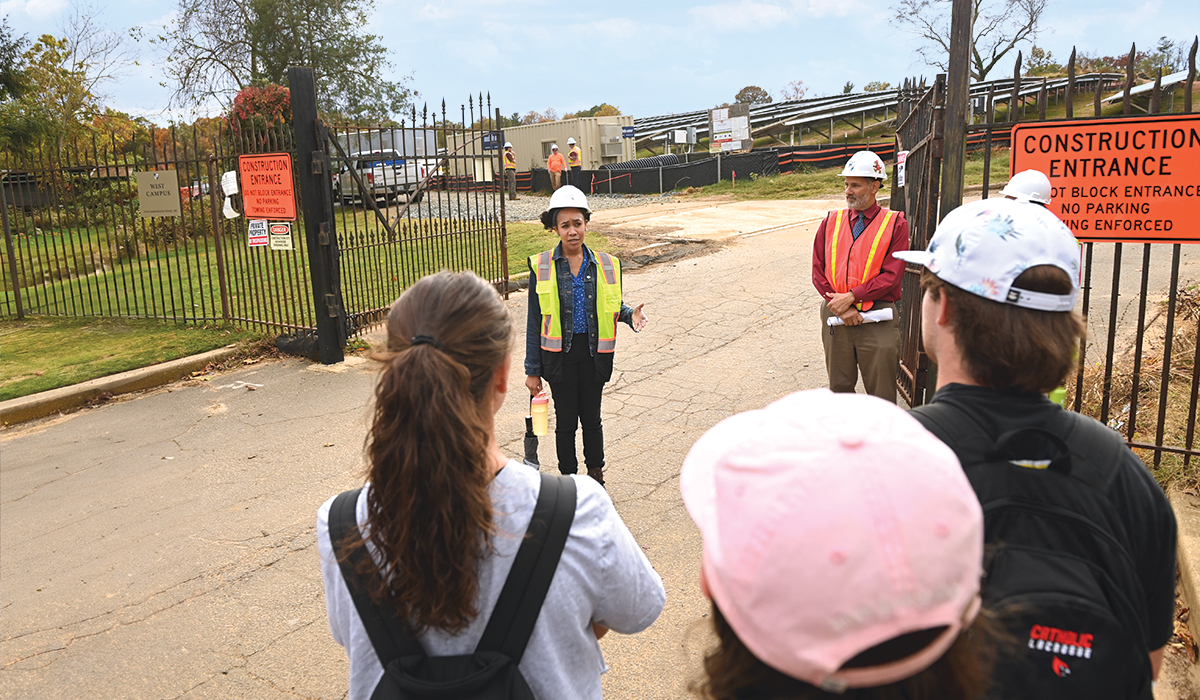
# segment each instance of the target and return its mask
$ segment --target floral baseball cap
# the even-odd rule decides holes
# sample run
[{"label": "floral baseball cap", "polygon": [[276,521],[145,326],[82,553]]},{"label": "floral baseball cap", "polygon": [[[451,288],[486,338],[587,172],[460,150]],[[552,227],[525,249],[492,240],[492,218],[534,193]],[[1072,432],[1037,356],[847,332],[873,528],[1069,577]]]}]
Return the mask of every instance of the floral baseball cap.
[{"label": "floral baseball cap", "polygon": [[[1079,289],[1079,246],[1070,230],[1052,213],[1044,207],[1026,202],[997,198],[968,203],[950,212],[938,226],[926,250],[897,251],[894,256],[905,261],[923,265],[941,280],[970,293],[993,301],[1041,311],[1066,312],[1074,308]],[[1061,295],[1030,291],[1013,286],[1013,281],[1029,267],[1052,264],[1066,272],[1072,281],[1072,292]]]}]

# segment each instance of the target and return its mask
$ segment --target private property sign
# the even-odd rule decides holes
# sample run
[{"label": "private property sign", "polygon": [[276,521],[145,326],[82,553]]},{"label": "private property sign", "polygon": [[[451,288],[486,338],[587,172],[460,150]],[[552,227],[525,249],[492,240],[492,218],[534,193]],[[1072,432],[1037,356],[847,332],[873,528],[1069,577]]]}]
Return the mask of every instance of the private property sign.
[{"label": "private property sign", "polygon": [[1200,115],[1170,115],[1136,118],[1065,121],[1016,126],[1012,134],[1011,173],[1036,168],[1047,175],[1053,187],[1050,208],[1082,241],[1169,242],[1200,242]]},{"label": "private property sign", "polygon": [[239,167],[244,215],[249,219],[276,220],[296,220],[296,202],[292,172],[292,161],[289,153],[239,155]]}]

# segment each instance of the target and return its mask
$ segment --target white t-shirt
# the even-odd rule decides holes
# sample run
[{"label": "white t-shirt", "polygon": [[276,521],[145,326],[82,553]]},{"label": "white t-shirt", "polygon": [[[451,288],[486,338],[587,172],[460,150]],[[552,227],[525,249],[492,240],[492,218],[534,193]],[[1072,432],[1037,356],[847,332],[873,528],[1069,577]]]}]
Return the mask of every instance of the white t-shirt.
[{"label": "white t-shirt", "polygon": [[[601,700],[600,676],[607,668],[591,626],[592,620],[619,633],[631,634],[644,630],[660,615],[666,601],[662,581],[617,513],[606,491],[589,476],[576,477],[577,495],[576,513],[562,556],[519,668],[538,700]],[[493,541],[495,553],[481,563],[477,609],[486,611],[456,636],[430,629],[419,641],[430,656],[464,655],[473,653],[496,603],[533,512],[541,484],[538,471],[510,460],[489,486],[498,532]],[[331,550],[328,525],[332,497],[318,510],[317,531],[329,621],[334,640],[346,648],[350,662],[349,700],[367,700],[384,674]],[[356,512],[360,526],[366,521],[368,483],[359,496]]]}]

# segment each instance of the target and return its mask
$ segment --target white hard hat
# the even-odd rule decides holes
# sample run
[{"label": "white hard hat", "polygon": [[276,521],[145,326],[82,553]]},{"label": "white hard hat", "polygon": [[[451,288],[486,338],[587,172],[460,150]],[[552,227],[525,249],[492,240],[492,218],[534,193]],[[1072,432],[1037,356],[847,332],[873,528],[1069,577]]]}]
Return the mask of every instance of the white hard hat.
[{"label": "white hard hat", "polygon": [[556,143],[554,144],[552,144],[551,149],[554,150],[558,150],[558,147]]},{"label": "white hard hat", "polygon": [[568,139],[567,143],[568,145],[572,145],[576,144],[576,140],[572,137]]},{"label": "white hard hat", "polygon": [[587,211],[588,205],[586,197],[582,191],[575,186],[567,185],[560,188],[553,193],[550,199],[549,208],[551,210],[562,208],[575,208]]},{"label": "white hard hat", "polygon": [[887,176],[887,170],[879,156],[872,151],[860,151],[851,156],[840,175],[842,177],[854,176],[885,180]]},{"label": "white hard hat", "polygon": [[511,148],[512,146],[511,142],[507,142],[507,140],[504,144],[504,148]]},{"label": "white hard hat", "polygon": [[1031,169],[1016,173],[1000,192],[1001,195],[1022,201],[1031,202],[1047,205],[1051,203],[1051,195],[1052,189],[1051,184],[1046,175],[1038,170]]}]

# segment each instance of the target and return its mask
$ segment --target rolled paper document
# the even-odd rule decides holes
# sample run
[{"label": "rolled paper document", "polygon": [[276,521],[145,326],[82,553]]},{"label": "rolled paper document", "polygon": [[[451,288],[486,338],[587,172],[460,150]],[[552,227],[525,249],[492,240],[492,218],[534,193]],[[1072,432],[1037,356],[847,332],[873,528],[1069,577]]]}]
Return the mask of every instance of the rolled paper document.
[{"label": "rolled paper document", "polygon": [[[870,323],[888,321],[894,320],[894,312],[892,308],[881,309],[862,312],[862,315],[864,323]],[[827,319],[828,326],[837,326],[844,325],[843,321],[840,317],[832,316]]]}]

